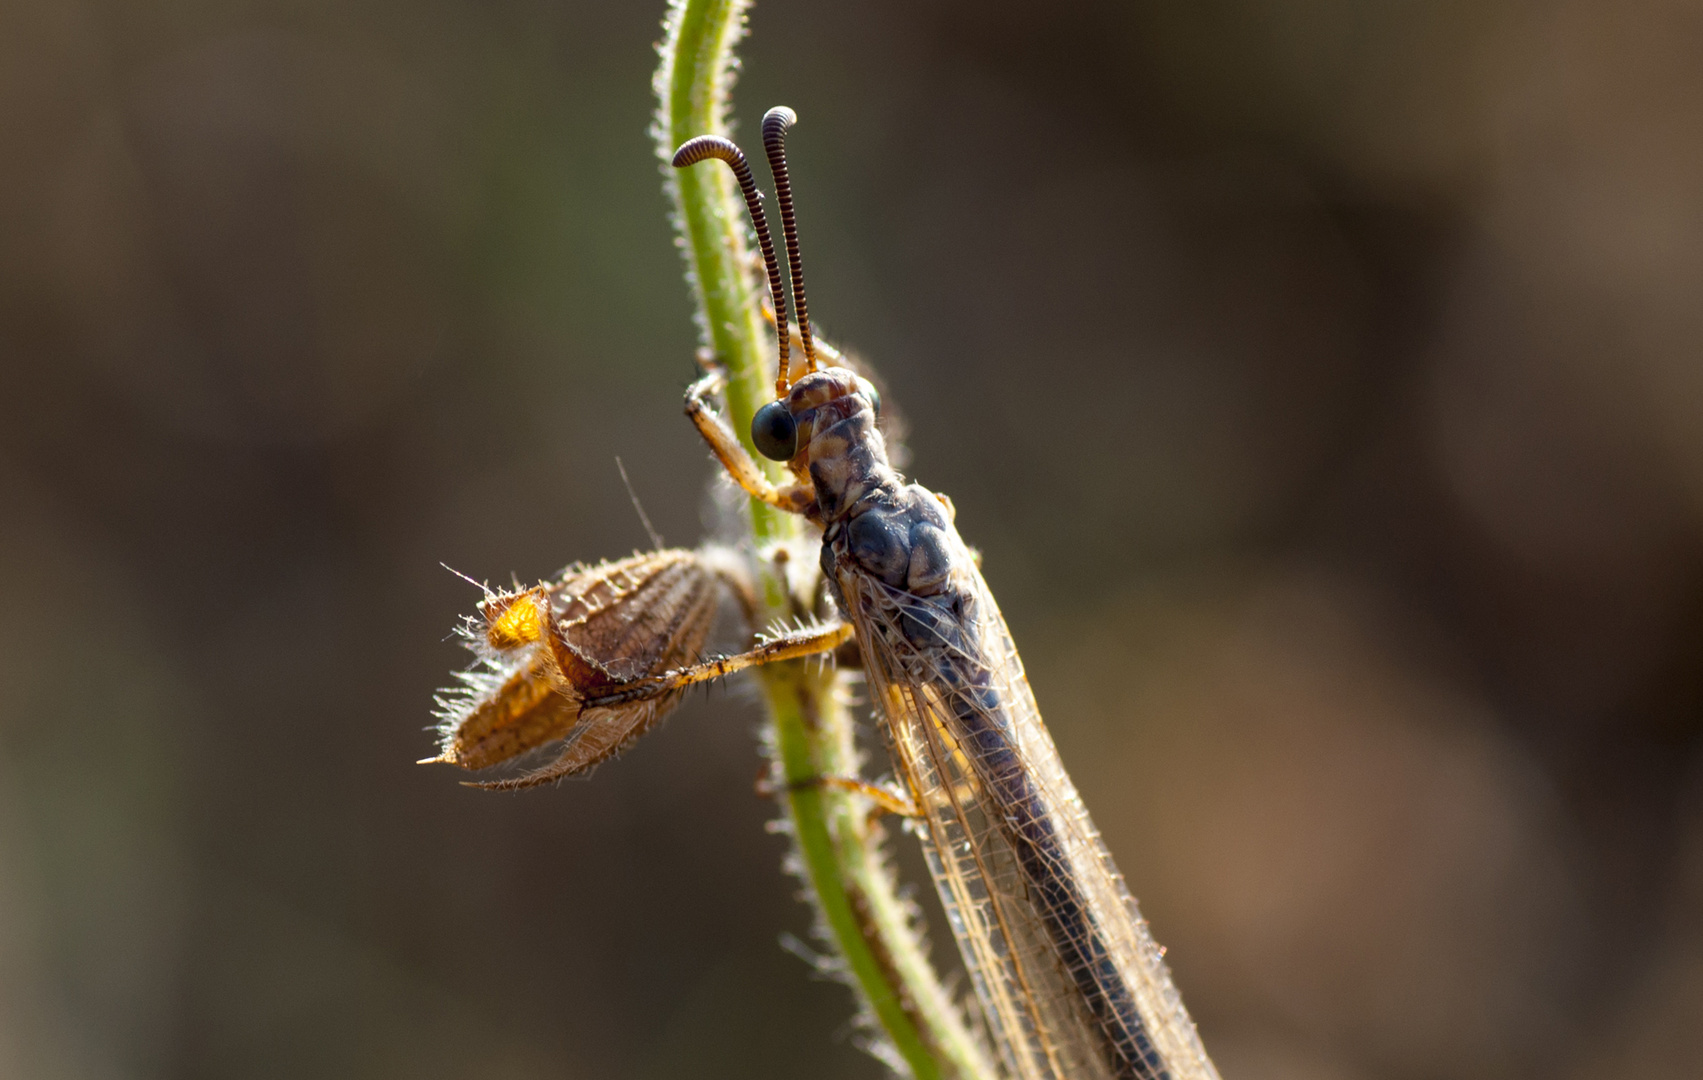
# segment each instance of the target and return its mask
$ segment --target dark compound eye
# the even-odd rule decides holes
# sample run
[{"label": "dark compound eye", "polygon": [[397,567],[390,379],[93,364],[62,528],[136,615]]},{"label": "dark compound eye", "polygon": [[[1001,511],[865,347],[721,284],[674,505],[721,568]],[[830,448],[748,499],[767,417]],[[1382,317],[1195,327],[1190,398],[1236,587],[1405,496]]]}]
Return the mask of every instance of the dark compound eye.
[{"label": "dark compound eye", "polygon": [[797,429],[796,424],[784,400],[776,400],[762,407],[753,417],[751,432],[753,443],[758,451],[769,459],[777,461],[789,461],[797,452]]}]

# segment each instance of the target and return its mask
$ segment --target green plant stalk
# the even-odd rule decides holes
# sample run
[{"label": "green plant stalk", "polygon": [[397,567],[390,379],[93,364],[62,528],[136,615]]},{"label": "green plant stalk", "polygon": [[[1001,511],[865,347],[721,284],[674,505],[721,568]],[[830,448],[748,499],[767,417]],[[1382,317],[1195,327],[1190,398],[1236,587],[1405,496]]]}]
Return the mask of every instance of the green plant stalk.
[{"label": "green plant stalk", "polygon": [[[872,824],[863,798],[821,785],[823,776],[856,776],[859,768],[843,675],[804,662],[769,665],[759,672],[769,717],[767,740],[798,872],[816,911],[818,935],[836,952],[829,966],[855,989],[865,1012],[887,1040],[870,1048],[897,1070],[925,1080],[941,1077],[970,1079],[997,1075],[930,964],[914,907],[902,897],[882,849],[883,829]],[[750,418],[772,395],[771,339],[750,277],[744,206],[725,168],[674,169],[663,167],[705,343],[727,368],[726,407],[729,421],[749,450]],[[727,133],[726,112],[735,70],[733,47],[743,35],[748,0],[672,0],[655,85],[660,105],[654,130],[659,154],[666,163],[677,146],[695,135]],[[752,536],[757,550],[802,536],[800,519],[750,499]],[[758,624],[784,617],[791,608],[787,588],[772,566],[758,559],[764,605]],[[780,467],[752,454],[778,479]]]},{"label": "green plant stalk", "polygon": [[[772,479],[780,479],[780,466],[756,454],[749,437],[749,419],[768,397],[767,330],[744,267],[749,264],[744,207],[727,170],[720,168],[673,169],[669,164],[675,147],[697,135],[727,132],[726,109],[734,76],[733,46],[743,34],[748,0],[714,0],[694,3],[675,0],[670,7],[655,85],[660,107],[654,132],[664,165],[665,184],[675,203],[674,224],[685,253],[701,331],[714,355],[727,367],[726,403],[737,434]],[[759,542],[794,537],[799,531],[792,515],[751,500],[752,529]]]}]

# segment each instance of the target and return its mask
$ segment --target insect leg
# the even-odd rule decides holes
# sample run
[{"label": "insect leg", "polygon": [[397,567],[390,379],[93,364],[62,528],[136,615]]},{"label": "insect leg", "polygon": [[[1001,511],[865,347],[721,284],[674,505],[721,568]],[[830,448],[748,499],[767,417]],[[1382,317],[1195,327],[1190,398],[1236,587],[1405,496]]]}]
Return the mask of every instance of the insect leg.
[{"label": "insect leg", "polygon": [[715,680],[748,668],[775,662],[831,652],[854,634],[850,623],[837,623],[790,632],[765,642],[746,652],[682,668],[653,677],[635,680],[604,693],[586,696],[585,703],[587,708],[612,706],[657,698],[698,683]]},{"label": "insect leg", "polygon": [[822,787],[861,795],[870,801],[871,805],[867,818],[871,825],[883,815],[888,814],[911,820],[922,818],[922,811],[914,801],[888,788],[852,777],[838,776],[822,776],[818,782]]},{"label": "insect leg", "polygon": [[853,777],[837,775],[824,775],[783,785],[776,784],[765,776],[758,781],[756,788],[758,795],[772,797],[783,791],[794,791],[815,788],[825,788],[863,796],[872,803],[872,817],[887,814],[913,819],[921,817],[921,812],[912,800],[888,788]]},{"label": "insect leg", "polygon": [[692,385],[687,394],[685,412],[732,479],[750,496],[785,511],[802,514],[813,501],[814,495],[808,485],[793,483],[780,488],[773,484],[751,458],[734,433],[712,407],[708,398],[722,385],[724,376],[719,370],[712,370]]}]

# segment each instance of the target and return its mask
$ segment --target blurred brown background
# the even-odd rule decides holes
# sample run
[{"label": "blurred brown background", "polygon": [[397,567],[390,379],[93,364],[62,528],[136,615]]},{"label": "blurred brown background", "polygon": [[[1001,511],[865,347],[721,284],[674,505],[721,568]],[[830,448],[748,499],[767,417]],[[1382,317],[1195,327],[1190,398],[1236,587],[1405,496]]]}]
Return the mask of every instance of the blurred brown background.
[{"label": "blurred brown background", "polygon": [[[1703,9],[1678,2],[1356,4],[1345,0],[771,3],[756,9],[738,101],[747,134],[766,105],[789,103],[813,307],[830,336],[875,361],[913,422],[914,475],[952,496],[1020,641],[1056,736],[1160,937],[1226,1080],[1703,1076],[1703,557]],[[660,3],[9,0],[0,31],[0,1076],[37,1078],[878,1076],[851,1043],[848,998],[775,944],[808,926],[756,795],[755,711],[737,691],[701,699],[595,780],[508,798],[461,789],[451,769],[423,768],[432,692],[466,656],[444,636],[477,595],[438,564],[503,581],[645,544],[612,461],[620,454],[659,529],[675,543],[698,535],[708,460],[678,412],[695,338],[646,130]]]}]

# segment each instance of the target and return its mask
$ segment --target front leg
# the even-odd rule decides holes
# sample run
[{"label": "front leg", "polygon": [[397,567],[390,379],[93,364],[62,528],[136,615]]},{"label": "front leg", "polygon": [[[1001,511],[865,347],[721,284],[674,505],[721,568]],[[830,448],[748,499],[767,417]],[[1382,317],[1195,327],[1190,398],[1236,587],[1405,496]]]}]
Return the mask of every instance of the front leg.
[{"label": "front leg", "polygon": [[718,369],[713,369],[689,388],[686,399],[685,412],[728,474],[748,495],[778,509],[804,515],[814,503],[814,492],[810,485],[796,482],[779,487],[772,483],[750,456],[735,434],[711,405],[710,398],[724,383],[724,373]]},{"label": "front leg", "polygon": [[787,632],[760,644],[746,652],[693,665],[647,678],[637,679],[603,693],[586,695],[584,704],[587,709],[615,706],[662,697],[695,684],[721,678],[751,667],[813,655],[830,654],[854,634],[851,623],[837,622]]}]

